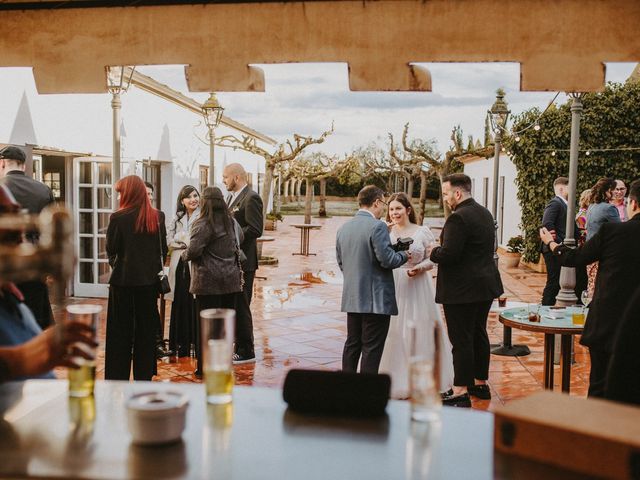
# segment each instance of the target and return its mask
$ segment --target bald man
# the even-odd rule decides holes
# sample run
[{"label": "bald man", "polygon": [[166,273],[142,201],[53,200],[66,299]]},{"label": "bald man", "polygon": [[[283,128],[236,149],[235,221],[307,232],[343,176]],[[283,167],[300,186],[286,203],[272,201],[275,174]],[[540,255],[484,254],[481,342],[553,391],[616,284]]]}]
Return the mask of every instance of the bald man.
[{"label": "bald man", "polygon": [[256,239],[262,235],[263,229],[263,203],[261,197],[248,186],[246,170],[239,163],[233,163],[226,166],[223,172],[223,182],[229,192],[226,201],[236,220],[242,228],[244,235],[244,240],[240,246],[247,258],[242,265],[244,273],[244,282],[243,294],[236,297],[236,327],[233,360],[234,364],[246,363],[255,361],[252,315],[250,309],[255,273],[258,267],[257,243]]}]

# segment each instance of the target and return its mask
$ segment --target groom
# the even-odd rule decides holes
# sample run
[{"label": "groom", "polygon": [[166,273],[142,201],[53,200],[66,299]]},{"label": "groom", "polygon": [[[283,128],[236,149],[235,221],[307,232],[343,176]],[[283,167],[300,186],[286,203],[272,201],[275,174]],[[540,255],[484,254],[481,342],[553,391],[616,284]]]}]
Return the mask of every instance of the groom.
[{"label": "groom", "polygon": [[344,346],[342,363],[343,371],[356,372],[359,359],[361,373],[377,373],[389,327],[390,316],[398,313],[395,295],[395,288],[392,270],[404,264],[409,258],[408,252],[397,252],[392,248],[387,225],[380,220],[385,208],[384,193],[380,188],[370,185],[363,188],[358,195],[359,209],[354,218],[341,227],[338,231],[336,241],[336,253],[338,265],[343,272],[344,279],[341,311],[347,312],[347,339]]}]

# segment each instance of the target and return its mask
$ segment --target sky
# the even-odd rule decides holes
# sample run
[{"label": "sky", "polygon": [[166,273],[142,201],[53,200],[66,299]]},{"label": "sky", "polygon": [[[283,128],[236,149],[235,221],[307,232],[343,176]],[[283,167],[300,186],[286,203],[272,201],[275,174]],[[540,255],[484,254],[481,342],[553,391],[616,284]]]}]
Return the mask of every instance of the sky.
[{"label": "sky", "polygon": [[[460,123],[466,141],[469,134],[482,140],[486,113],[495,99],[495,90],[500,87],[506,90],[506,99],[513,115],[535,106],[545,108],[556,92],[519,92],[519,65],[512,63],[455,63],[421,64],[431,70],[433,92],[349,92],[347,64],[332,63],[328,64],[301,64],[257,65],[265,71],[265,93],[217,93],[226,115],[281,142],[295,134],[318,136],[334,122],[335,132],[321,145],[311,150],[340,155],[374,141],[384,146],[389,132],[399,137],[406,122],[410,124],[409,138],[434,139],[441,154],[449,148],[452,127]],[[0,142],[8,142],[20,100],[25,91],[29,102],[38,144],[68,150],[110,155],[112,147],[110,95],[67,94],[63,95],[38,95],[30,68],[0,68]],[[200,117],[133,87],[123,97],[122,117],[127,136],[123,139],[125,157],[156,158],[164,124],[169,126],[173,156],[207,156],[208,148],[201,140],[205,135],[205,128]],[[202,103],[209,94],[188,92],[182,65],[137,67],[140,71]],[[624,82],[635,67],[635,63],[608,63],[606,81]],[[564,101],[564,94],[557,101]]]}]

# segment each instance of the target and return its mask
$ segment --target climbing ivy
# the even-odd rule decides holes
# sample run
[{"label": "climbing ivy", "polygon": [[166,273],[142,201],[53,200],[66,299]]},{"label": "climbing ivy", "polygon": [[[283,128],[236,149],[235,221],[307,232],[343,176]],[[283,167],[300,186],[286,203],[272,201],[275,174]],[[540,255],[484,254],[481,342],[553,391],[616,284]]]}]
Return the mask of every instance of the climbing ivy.
[{"label": "climbing ivy", "polygon": [[[582,100],[584,109],[581,121],[577,186],[577,197],[585,189],[589,188],[601,177],[614,177],[629,182],[640,177],[640,151],[612,151],[602,152],[589,150],[609,148],[640,147],[640,83],[615,84],[610,82],[602,92],[584,94]],[[518,199],[522,208],[522,227],[525,234],[525,249],[523,257],[526,261],[537,262],[539,257],[539,241],[538,230],[546,204],[553,195],[553,180],[559,176],[569,176],[569,152],[558,149],[569,149],[571,129],[571,98],[564,105],[550,107],[539,120],[540,130],[530,128],[517,136],[512,134],[504,142],[504,149],[509,152],[517,170]],[[513,131],[517,132],[534,123],[540,112],[536,107],[515,117]]]}]

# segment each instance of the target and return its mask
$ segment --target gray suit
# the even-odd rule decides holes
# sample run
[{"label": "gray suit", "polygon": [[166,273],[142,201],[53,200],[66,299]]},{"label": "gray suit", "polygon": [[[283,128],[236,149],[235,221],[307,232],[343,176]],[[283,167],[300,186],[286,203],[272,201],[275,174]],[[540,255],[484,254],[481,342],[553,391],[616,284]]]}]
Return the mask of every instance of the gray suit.
[{"label": "gray suit", "polygon": [[354,218],[339,229],[336,240],[336,253],[338,264],[343,273],[344,278],[341,310],[348,313],[348,333],[343,354],[343,370],[355,372],[361,355],[361,373],[377,373],[389,325],[389,317],[398,313],[395,295],[395,288],[392,270],[404,264],[408,258],[406,252],[396,252],[392,248],[387,226],[367,212],[359,210]]}]

